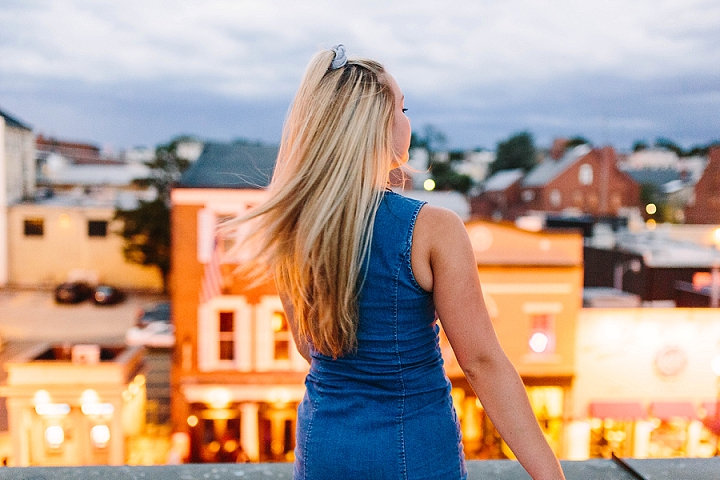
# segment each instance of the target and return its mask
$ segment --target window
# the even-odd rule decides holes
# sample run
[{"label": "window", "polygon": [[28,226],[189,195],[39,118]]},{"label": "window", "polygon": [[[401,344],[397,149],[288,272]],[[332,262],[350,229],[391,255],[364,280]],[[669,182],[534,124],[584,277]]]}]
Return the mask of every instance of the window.
[{"label": "window", "polygon": [[206,302],[199,305],[198,313],[197,366],[200,371],[227,370],[250,371],[253,367],[253,352],[252,309],[244,296],[223,295],[212,298]]},{"label": "window", "polygon": [[525,202],[529,202],[535,199],[535,192],[532,190],[524,190],[521,195],[523,201]]},{"label": "window", "polygon": [[554,189],[550,192],[550,196],[549,198],[550,202],[553,207],[557,207],[560,206],[561,202],[561,194],[559,190],[558,189]]},{"label": "window", "polygon": [[219,333],[218,337],[219,343],[219,360],[234,360],[234,350],[235,344],[234,340],[235,320],[235,311],[219,311]]},{"label": "window", "polygon": [[551,354],[555,352],[554,314],[535,314],[531,316],[531,321],[528,342],[528,346],[531,352],[537,354]]},{"label": "window", "polygon": [[44,218],[28,218],[24,220],[24,236],[37,236],[42,237],[44,234]]},{"label": "window", "polygon": [[589,164],[582,164],[579,169],[578,175],[578,179],[581,185],[587,186],[592,184],[593,180],[593,167]]},{"label": "window", "polygon": [[275,311],[272,315],[272,326],[274,334],[274,360],[290,360],[290,333],[287,320],[283,311]]},{"label": "window", "polygon": [[88,220],[88,237],[107,237],[107,232],[108,222],[103,220]]}]

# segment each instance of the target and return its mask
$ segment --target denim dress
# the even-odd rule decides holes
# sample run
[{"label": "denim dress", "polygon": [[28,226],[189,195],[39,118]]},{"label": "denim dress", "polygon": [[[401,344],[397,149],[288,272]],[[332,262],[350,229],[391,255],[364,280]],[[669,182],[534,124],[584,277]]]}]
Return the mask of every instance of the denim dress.
[{"label": "denim dress", "polygon": [[365,264],[366,274],[359,300],[358,348],[356,352],[334,359],[319,353],[310,346],[312,361],[306,380],[306,394],[298,409],[294,473],[294,480],[415,479],[455,480],[467,478],[458,420],[450,396],[451,385],[444,371],[432,294],[422,289],[413,276],[410,257],[414,224],[422,203],[388,191],[383,197],[376,216],[370,254]]}]

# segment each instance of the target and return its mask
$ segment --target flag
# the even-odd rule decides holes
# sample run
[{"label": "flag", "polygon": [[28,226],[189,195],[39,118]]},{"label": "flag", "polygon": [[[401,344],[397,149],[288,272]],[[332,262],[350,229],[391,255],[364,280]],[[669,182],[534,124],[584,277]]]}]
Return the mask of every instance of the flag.
[{"label": "flag", "polygon": [[222,295],[223,279],[222,273],[220,268],[221,260],[221,251],[217,236],[214,238],[214,245],[212,253],[209,259],[204,265],[203,275],[202,279],[200,295],[200,302],[204,304],[216,296]]}]

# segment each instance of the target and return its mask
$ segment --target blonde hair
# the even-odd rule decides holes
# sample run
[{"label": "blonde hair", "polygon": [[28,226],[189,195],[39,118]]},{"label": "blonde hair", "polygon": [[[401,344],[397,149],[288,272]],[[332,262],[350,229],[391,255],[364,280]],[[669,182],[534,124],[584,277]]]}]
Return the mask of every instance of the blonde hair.
[{"label": "blonde hair", "polygon": [[395,97],[384,69],[378,62],[362,59],[350,60],[345,66],[334,70],[329,69],[335,53],[330,50],[317,53],[310,62],[285,122],[281,145],[266,201],[245,216],[232,221],[226,226],[247,230],[236,248],[248,252],[249,262],[239,266],[240,275],[260,275],[273,270],[279,290],[290,297],[299,335],[311,342],[314,348],[321,353],[335,358],[351,352],[357,348],[358,298],[362,282],[363,263],[369,252],[375,215],[385,187],[393,159],[392,134]]}]

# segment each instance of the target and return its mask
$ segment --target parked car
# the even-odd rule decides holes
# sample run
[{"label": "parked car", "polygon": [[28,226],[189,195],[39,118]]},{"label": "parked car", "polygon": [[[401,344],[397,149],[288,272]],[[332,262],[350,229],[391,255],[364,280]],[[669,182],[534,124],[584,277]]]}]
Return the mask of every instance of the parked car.
[{"label": "parked car", "polygon": [[154,322],[158,322],[168,324],[172,323],[172,314],[170,301],[159,301],[147,304],[139,311],[136,322],[136,326],[141,327]]},{"label": "parked car", "polygon": [[175,344],[174,325],[158,321],[153,321],[141,327],[137,326],[129,328],[126,332],[125,340],[127,345],[133,346],[138,345],[142,345],[150,347],[171,347]]},{"label": "parked car", "polygon": [[116,287],[109,285],[102,284],[95,287],[93,294],[93,301],[98,305],[113,305],[121,302],[126,298],[125,292]]},{"label": "parked car", "polygon": [[91,286],[84,282],[77,281],[73,282],[65,282],[55,287],[54,296],[56,302],[61,303],[73,304],[82,302],[90,298],[93,294],[93,290]]}]

